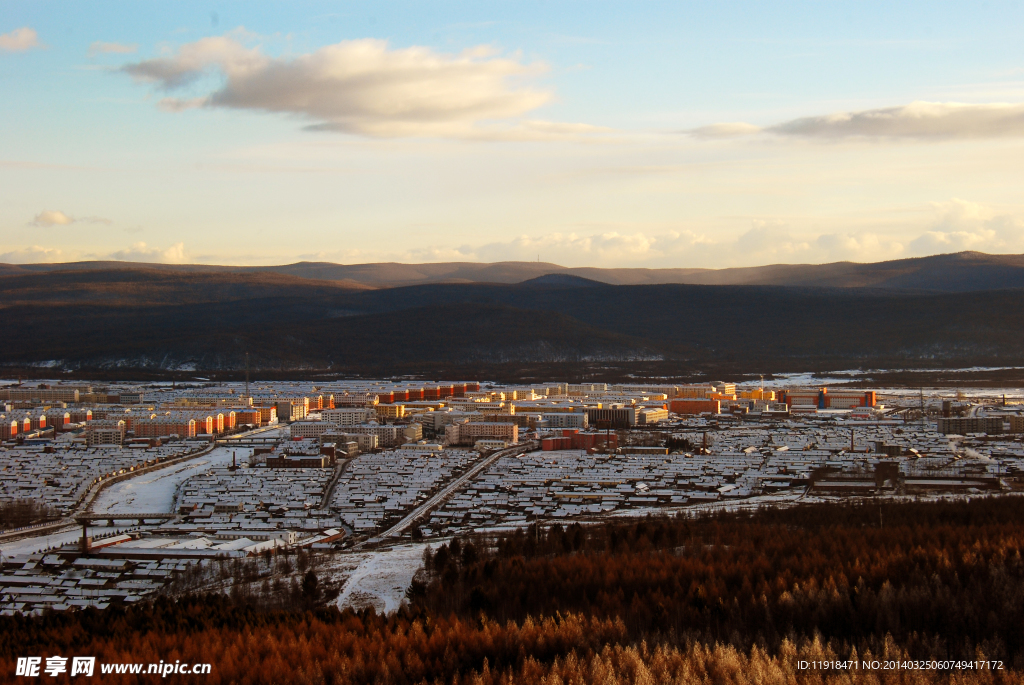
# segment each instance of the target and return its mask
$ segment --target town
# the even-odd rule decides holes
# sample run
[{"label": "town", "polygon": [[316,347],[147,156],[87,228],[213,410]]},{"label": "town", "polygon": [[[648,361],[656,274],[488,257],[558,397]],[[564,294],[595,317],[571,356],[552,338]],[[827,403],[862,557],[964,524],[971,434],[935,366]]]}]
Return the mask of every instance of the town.
[{"label": "town", "polygon": [[[870,389],[816,385],[783,379],[739,385],[729,382],[678,385],[581,383],[510,385],[482,382],[336,381],[320,385],[298,382],[216,383],[202,379],[184,383],[131,384],[9,383],[0,388],[0,499],[4,528],[0,533],[0,612],[8,614],[118,605],[175,589],[175,584],[227,563],[263,563],[268,572],[279,555],[305,554],[351,576],[354,557],[398,545],[429,545],[455,536],[598,521],[606,517],[673,515],[722,507],[739,508],[865,498],[971,497],[1015,492],[1024,487],[1024,397],[1018,390]],[[404,557],[414,572],[420,554],[408,546]],[[342,601],[358,593],[340,586]]]}]

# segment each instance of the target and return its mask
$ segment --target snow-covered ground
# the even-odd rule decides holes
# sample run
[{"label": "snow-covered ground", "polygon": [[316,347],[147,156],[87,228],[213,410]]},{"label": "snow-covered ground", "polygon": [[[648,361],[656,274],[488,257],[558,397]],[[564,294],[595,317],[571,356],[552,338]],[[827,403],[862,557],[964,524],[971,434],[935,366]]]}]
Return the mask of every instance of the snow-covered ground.
[{"label": "snow-covered ground", "polygon": [[[43,536],[28,538],[0,544],[0,552],[7,556],[27,554],[31,554],[55,547],[79,541],[81,537],[81,527],[74,527],[64,531]],[[113,528],[105,526],[89,526],[89,535],[95,538],[124,530],[129,526],[120,526]]]},{"label": "snow-covered ground", "polygon": [[239,463],[248,460],[252,450],[248,448],[237,448],[219,447],[207,454],[192,460],[176,464],[117,483],[104,490],[97,498],[91,509],[92,513],[172,512],[178,488],[182,482],[215,466],[231,465],[232,453],[236,453]]},{"label": "snow-covered ground", "polygon": [[421,567],[426,544],[396,546],[389,549],[350,555],[354,563],[359,562],[354,571],[347,571],[348,576],[336,603],[341,610],[347,607],[358,608],[372,606],[379,612],[389,613],[397,610],[403,599],[416,571]]},{"label": "snow-covered ground", "polygon": [[[774,374],[772,378],[763,381],[764,387],[772,389],[805,387],[810,388],[837,385],[863,380],[865,376],[903,371],[899,369],[849,369],[828,372],[818,375],[810,372]],[[914,373],[941,373],[945,374],[990,372],[995,371],[1018,371],[1023,367],[1007,366],[1005,367],[970,367],[950,369],[935,368],[929,369],[905,369]],[[1006,392],[1008,397],[1019,397],[1024,388],[964,388],[963,393],[970,397],[994,397]],[[908,393],[907,388],[875,388],[880,393],[890,391],[897,393]],[[930,390],[937,390],[946,394],[952,394],[951,385],[940,388],[925,388],[926,397]],[[760,381],[755,379],[742,383],[744,387],[760,385]]]}]

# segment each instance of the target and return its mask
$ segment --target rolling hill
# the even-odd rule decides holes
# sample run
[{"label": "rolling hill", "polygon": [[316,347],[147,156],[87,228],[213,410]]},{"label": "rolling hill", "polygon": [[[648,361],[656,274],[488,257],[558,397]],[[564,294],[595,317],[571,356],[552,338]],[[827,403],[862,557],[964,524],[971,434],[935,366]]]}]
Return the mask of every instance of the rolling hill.
[{"label": "rolling hill", "polygon": [[381,288],[267,272],[194,271],[121,268],[104,270],[55,270],[0,277],[0,364],[12,369],[44,365],[61,368],[167,371],[177,369],[239,370],[249,352],[254,368],[279,371],[321,369],[385,375],[416,373],[440,364],[466,370],[505,364],[599,365],[606,362],[639,363],[657,362],[677,370],[703,368],[822,370],[857,367],[896,368],[929,366],[1024,365],[1024,314],[1019,306],[1021,292],[1013,289],[943,293],[906,289],[683,284],[609,285],[566,273],[549,274],[516,284],[454,283]]},{"label": "rolling hill", "polygon": [[503,262],[487,264],[462,262],[423,264],[382,263],[345,265],[329,263],[305,262],[276,266],[241,266],[137,264],[122,262],[86,262],[59,264],[0,265],[0,276],[91,270],[107,271],[145,269],[176,273],[274,274],[318,281],[334,281],[351,288],[362,287],[382,288],[435,283],[516,283],[554,274],[573,276],[614,285],[690,284],[695,285],[767,285],[817,287],[898,289],[940,292],[965,292],[1024,287],[1024,255],[991,255],[973,252],[951,254],[864,264],[848,262],[814,265],[787,264],[726,269],[674,268],[669,269],[568,267],[542,262]]}]

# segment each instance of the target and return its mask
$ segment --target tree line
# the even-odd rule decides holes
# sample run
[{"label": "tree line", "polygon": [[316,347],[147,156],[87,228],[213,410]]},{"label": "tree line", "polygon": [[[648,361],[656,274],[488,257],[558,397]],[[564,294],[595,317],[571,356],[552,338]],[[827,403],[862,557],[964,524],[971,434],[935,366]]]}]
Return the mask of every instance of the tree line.
[{"label": "tree line", "polygon": [[[1019,683],[1024,649],[1019,627],[1024,616],[1023,499],[1009,497],[960,502],[856,504],[642,519],[593,525],[537,526],[509,533],[462,538],[431,548],[401,610],[385,617],[370,609],[337,611],[307,578],[326,573],[314,558],[260,559],[210,570],[226,583],[213,594],[195,595],[184,578],[177,594],[127,607],[0,618],[0,672],[12,673],[18,655],[95,655],[101,661],[213,663],[208,683],[393,683],[398,684],[707,683]],[[1004,670],[841,672],[801,669],[799,663],[844,660],[999,660]],[[279,594],[230,592],[230,580],[260,586],[262,569],[290,565],[299,586]],[[143,682],[125,674],[103,682]]]}]

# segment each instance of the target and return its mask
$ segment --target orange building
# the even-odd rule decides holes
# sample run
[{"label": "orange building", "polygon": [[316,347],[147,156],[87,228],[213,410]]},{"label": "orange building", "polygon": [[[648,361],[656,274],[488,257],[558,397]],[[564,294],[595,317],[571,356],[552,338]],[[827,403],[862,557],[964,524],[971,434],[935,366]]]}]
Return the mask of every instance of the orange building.
[{"label": "orange building", "polygon": [[245,408],[234,412],[234,418],[235,426],[248,425],[252,425],[258,427],[262,425],[261,414],[259,408]]},{"label": "orange building", "polygon": [[207,411],[172,411],[163,415],[166,417],[182,421],[191,419],[195,421],[196,434],[212,434],[223,433],[224,427],[223,414],[219,413],[215,414]]},{"label": "orange building", "polygon": [[263,406],[253,407],[260,412],[260,420],[261,424],[267,424],[276,422],[277,418],[277,410],[275,405]]},{"label": "orange building", "polygon": [[177,418],[164,416],[155,417],[137,418],[134,422],[134,433],[136,437],[163,437],[173,435],[178,435],[183,438],[196,437],[196,421],[192,419]]},{"label": "orange building", "polygon": [[725,401],[735,399],[736,395],[723,392],[709,392],[707,399],[717,399],[721,401]]},{"label": "orange building", "polygon": [[721,413],[721,401],[716,399],[677,398],[670,401],[670,412],[681,415],[696,415],[704,413]]},{"label": "orange building", "polygon": [[55,432],[60,432],[66,429],[64,428],[71,423],[71,415],[67,410],[61,409],[51,409],[46,412],[46,418],[47,426],[54,428]]}]

